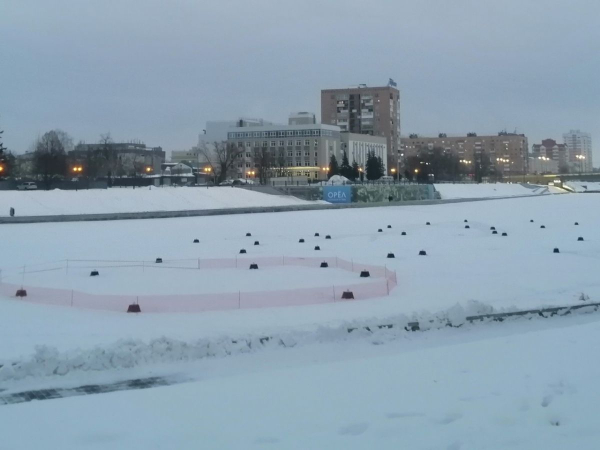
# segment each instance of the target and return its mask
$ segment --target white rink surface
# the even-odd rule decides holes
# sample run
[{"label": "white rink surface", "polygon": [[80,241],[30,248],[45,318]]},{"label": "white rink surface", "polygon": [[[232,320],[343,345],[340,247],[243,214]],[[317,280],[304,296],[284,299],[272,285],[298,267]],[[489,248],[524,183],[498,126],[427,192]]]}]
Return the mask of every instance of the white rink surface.
[{"label": "white rink surface", "polygon": [[[28,304],[10,298],[0,299],[0,363],[16,363],[13,375],[0,368],[0,387],[8,391],[106,382],[142,376],[171,375],[192,381],[174,386],[5,406],[0,406],[0,421],[4,429],[2,445],[11,449],[64,448],[122,449],[135,448],[181,449],[194,448],[362,449],[366,448],[465,449],[595,449],[600,439],[597,423],[600,365],[593,356],[600,343],[600,317],[594,314],[474,325],[409,334],[401,329],[347,334],[346,327],[430,318],[426,311],[458,318],[472,313],[580,303],[582,292],[593,302],[600,301],[599,259],[600,255],[600,214],[595,195],[564,195],[443,205],[132,221],[1,226],[10,238],[0,255],[4,279],[21,266],[65,259],[129,259],[234,257],[242,246],[257,255],[314,256],[313,246],[318,242],[323,254],[382,265],[398,272],[398,286],[388,298],[336,304],[188,314],[151,314],[132,315]],[[281,335],[292,346],[243,349],[226,344],[233,338]],[[490,225],[509,235],[491,235]],[[221,281],[224,291],[231,285],[226,276]],[[390,250],[397,256],[392,260],[384,258]],[[427,257],[416,256],[421,248],[427,251]],[[247,244],[260,239],[259,248]]]}]

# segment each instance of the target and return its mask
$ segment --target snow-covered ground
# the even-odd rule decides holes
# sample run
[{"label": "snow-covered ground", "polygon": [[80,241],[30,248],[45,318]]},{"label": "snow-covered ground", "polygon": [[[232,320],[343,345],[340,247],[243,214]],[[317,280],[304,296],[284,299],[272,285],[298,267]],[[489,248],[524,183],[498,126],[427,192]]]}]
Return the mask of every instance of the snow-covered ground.
[{"label": "snow-covered ground", "polygon": [[228,187],[213,187],[209,188],[195,187],[146,187],[144,188],[120,188],[81,190],[23,191],[0,191],[0,216],[8,216],[11,207],[15,208],[17,216],[32,216],[136,212],[216,209],[238,207],[281,206],[283,205],[308,204],[312,203],[290,196],[266,194],[245,189]]},{"label": "snow-covered ground", "polygon": [[440,193],[442,199],[478,198],[501,197],[512,197],[536,195],[540,195],[557,192],[550,192],[547,186],[528,185],[500,183],[478,184],[461,184],[442,183],[434,185],[436,190]]},{"label": "snow-covered ground", "polygon": [[[171,375],[184,371],[190,381],[166,387],[0,406],[3,448],[24,450],[44,448],[89,449],[241,449],[264,448],[291,449],[439,449],[448,450],[511,449],[532,450],[597,449],[600,435],[597,425],[600,365],[594,356],[600,343],[600,321],[595,316],[576,316],[432,331],[414,334],[381,332],[370,335],[354,336],[292,348],[255,351],[235,356],[211,358],[196,362],[173,362],[169,367]],[[146,374],[163,374],[166,367],[154,366]]]},{"label": "snow-covered ground", "polygon": [[590,192],[600,192],[600,182],[595,182],[573,181],[569,181],[565,183],[565,187],[569,188],[575,192],[579,193]]},{"label": "snow-covered ground", "polygon": [[[138,260],[234,257],[242,246],[256,256],[314,256],[313,245],[320,244],[322,256],[335,256],[388,267],[398,273],[398,287],[380,299],[310,306],[211,312],[199,314],[128,314],[31,304],[8,298],[0,299],[0,387],[9,393],[32,388],[72,386],[154,375],[175,376],[190,382],[167,387],[5,406],[0,406],[0,421],[5,429],[1,443],[9,448],[145,448],[337,448],[421,448],[425,449],[538,448],[596,448],[600,437],[594,413],[600,394],[597,382],[600,366],[592,356],[600,341],[600,316],[592,315],[462,326],[458,329],[436,329],[421,333],[406,333],[402,328],[347,334],[346,327],[405,322],[416,319],[428,324],[429,312],[460,318],[468,314],[548,306],[600,301],[600,282],[597,275],[600,252],[600,213],[593,195],[546,196],[443,205],[131,221],[5,225],[0,228],[6,240],[0,255],[3,281],[18,282],[19,267],[66,259]],[[244,346],[238,340],[264,336],[277,336],[287,346]],[[224,292],[245,284],[222,271],[205,287],[216,290],[219,276]],[[270,279],[261,274],[261,290],[286,284],[284,273]],[[173,293],[199,286],[189,279],[172,282]],[[39,274],[38,283],[70,283],[66,275],[54,278]],[[127,292],[147,282],[137,274]],[[307,273],[305,287],[323,282]],[[156,277],[162,293],[169,280]],[[296,274],[289,281],[301,285],[302,275]],[[103,281],[81,276],[80,283]],[[395,252],[396,259],[386,259],[387,252]]]}]

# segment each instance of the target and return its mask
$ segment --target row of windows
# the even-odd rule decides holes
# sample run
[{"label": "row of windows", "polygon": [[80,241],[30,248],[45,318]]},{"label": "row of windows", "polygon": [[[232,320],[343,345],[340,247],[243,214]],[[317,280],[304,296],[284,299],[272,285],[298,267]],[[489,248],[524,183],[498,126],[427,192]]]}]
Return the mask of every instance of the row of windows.
[{"label": "row of windows", "polygon": [[[297,161],[295,162],[291,161],[287,161],[287,167],[317,167],[317,166],[316,162],[307,161],[303,162]],[[247,163],[239,163],[238,168],[255,168],[259,167],[255,164]]]},{"label": "row of windows", "polygon": [[[251,142],[249,141],[245,142],[241,141],[237,143],[239,147],[259,147],[261,142]],[[277,147],[277,141],[272,141],[268,142],[263,140],[262,147]],[[295,141],[295,146],[302,146],[302,140],[298,140],[294,141],[289,139],[287,142],[287,146],[293,146]],[[311,140],[307,139],[304,142],[304,146],[311,146]],[[279,147],[283,147],[286,145],[286,141],[278,141]],[[319,143],[319,141],[315,139],[312,146],[317,147]]]},{"label": "row of windows", "polygon": [[[305,157],[310,157],[311,153],[311,152],[307,151],[301,152],[303,151],[296,151],[295,154],[297,157],[301,157],[303,153]],[[252,153],[246,151],[245,156],[247,158],[251,158],[253,157]],[[292,151],[288,151],[287,154],[288,157],[292,157],[294,152]],[[279,156],[283,156],[285,152],[281,151],[280,150],[279,155]],[[314,157],[317,158],[318,156],[318,152],[314,152]]]},{"label": "row of windows", "polygon": [[270,137],[311,136],[332,135],[332,132],[328,130],[320,130],[298,130],[276,131],[264,131],[244,132],[228,133],[228,138],[231,139],[239,138],[260,137]]}]

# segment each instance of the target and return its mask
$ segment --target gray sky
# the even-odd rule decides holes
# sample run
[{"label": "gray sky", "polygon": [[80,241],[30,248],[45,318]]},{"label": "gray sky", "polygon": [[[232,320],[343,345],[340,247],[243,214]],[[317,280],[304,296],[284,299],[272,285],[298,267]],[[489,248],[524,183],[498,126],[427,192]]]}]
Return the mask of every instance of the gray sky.
[{"label": "gray sky", "polygon": [[231,0],[211,1],[189,0],[1,0],[0,5],[0,129],[4,129],[4,144],[17,153],[24,152],[39,134],[57,127],[69,132],[76,141],[96,142],[100,134],[110,131],[116,140],[140,139],[148,145],[161,145],[165,150],[186,149],[194,145],[205,121],[251,116],[284,123],[290,111],[305,110],[320,113],[320,89],[343,87],[355,84],[382,85],[394,77],[401,91],[402,133],[495,133],[505,128],[527,134],[530,144],[550,136],[562,142],[562,133],[574,128],[592,133],[595,153],[594,166],[600,165],[600,1],[596,0],[319,0]]}]

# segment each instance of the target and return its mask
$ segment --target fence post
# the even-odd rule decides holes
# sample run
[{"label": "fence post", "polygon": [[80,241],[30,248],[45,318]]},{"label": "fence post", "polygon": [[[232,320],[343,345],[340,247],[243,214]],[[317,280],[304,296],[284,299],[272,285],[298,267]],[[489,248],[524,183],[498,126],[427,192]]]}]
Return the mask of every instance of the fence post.
[{"label": "fence post", "polygon": [[386,283],[387,295],[389,296],[390,293],[389,288],[389,281],[386,277]]},{"label": "fence post", "polygon": [[200,268],[200,260],[198,257],[197,266],[199,270]]},{"label": "fence post", "polygon": [[238,309],[241,309],[241,291],[238,291]]},{"label": "fence post", "polygon": [[73,307],[73,302],[74,292],[72,289],[71,294],[71,307]]},{"label": "fence post", "polygon": [[352,266],[351,271],[354,272],[353,257],[351,260],[351,264]]},{"label": "fence post", "polygon": [[335,285],[332,286],[333,294],[333,302],[336,302],[335,287]]}]

